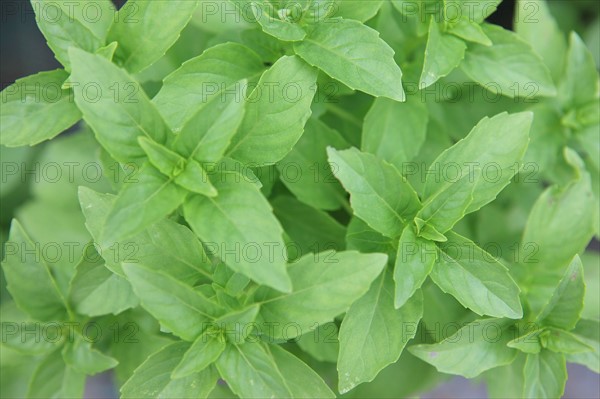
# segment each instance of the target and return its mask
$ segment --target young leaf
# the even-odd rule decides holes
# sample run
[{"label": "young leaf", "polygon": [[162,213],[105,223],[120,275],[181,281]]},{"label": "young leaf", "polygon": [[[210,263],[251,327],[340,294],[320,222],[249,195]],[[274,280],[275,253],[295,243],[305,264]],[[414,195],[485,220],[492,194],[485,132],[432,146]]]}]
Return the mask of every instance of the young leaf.
[{"label": "young leaf", "polygon": [[178,185],[192,192],[200,194],[209,197],[215,197],[218,193],[217,191],[210,181],[208,174],[197,161],[193,159],[189,159],[183,171],[175,177],[174,182]]},{"label": "young leaf", "polygon": [[492,92],[501,94],[510,97],[518,97],[518,93],[525,92],[529,86],[535,87],[535,96],[549,97],[557,94],[549,72],[539,57],[526,42],[514,33],[497,26],[484,24],[483,31],[489,37],[493,44],[492,46],[470,43],[460,68],[473,80]]},{"label": "young leaf", "polygon": [[437,259],[437,248],[433,242],[416,236],[412,226],[407,226],[403,231],[398,244],[398,248],[394,270],[395,291],[394,307],[397,309],[401,308],[415,293],[422,285],[431,271]]},{"label": "young leaf", "polygon": [[200,372],[178,379],[171,379],[171,372],[178,364],[190,346],[189,343],[179,341],[166,346],[153,354],[137,368],[132,376],[121,388],[121,395],[122,399],[179,398],[204,398],[213,390],[218,379],[218,374],[214,368],[210,367]]},{"label": "young leaf", "polygon": [[214,101],[220,102],[231,97],[230,91],[240,86],[242,80],[247,80],[249,85],[253,86],[260,77],[265,69],[262,59],[254,51],[243,45],[229,42],[217,45],[208,49],[200,55],[187,61],[179,68],[165,78],[161,90],[152,100],[159,110],[173,131],[177,132],[195,115]]},{"label": "young leaf", "polygon": [[[253,16],[252,21],[258,22],[264,32],[277,38],[283,41],[298,41],[303,39],[307,35],[301,26],[285,19],[287,18],[294,18],[294,16],[288,16],[287,12],[292,12],[293,10],[283,8],[275,11],[273,4],[267,0],[233,0],[232,2],[239,8],[243,15],[248,17]],[[278,14],[278,18],[272,16],[272,14]]]},{"label": "young leaf", "polygon": [[580,318],[584,303],[585,287],[583,272],[583,266],[580,258],[576,255],[567,268],[564,275],[549,301],[544,307],[538,316],[537,321],[550,326],[561,328],[565,330],[570,330],[574,328]]},{"label": "young leaf", "polygon": [[2,267],[7,283],[7,288],[18,307],[36,320],[47,321],[66,320],[68,306],[64,296],[60,290],[54,277],[42,253],[40,243],[32,241],[17,220],[12,221],[8,240],[4,245],[4,251],[5,257],[2,263]]},{"label": "young leaf", "polygon": [[505,346],[511,337],[509,329],[511,322],[507,319],[481,319],[471,322],[451,336],[438,343],[416,345],[408,348],[412,354],[433,365],[441,372],[459,375],[469,378],[473,378],[485,371],[500,366],[509,364],[516,358],[517,350]]},{"label": "young leaf", "polygon": [[476,211],[496,198],[497,194],[508,185],[518,169],[527,147],[529,139],[528,135],[533,115],[529,112],[514,114],[501,113],[491,118],[485,117],[472,129],[469,135],[442,153],[431,165],[428,172],[423,195],[425,199],[423,205],[417,216],[443,234],[451,228],[466,214]]},{"label": "young leaf", "polygon": [[94,7],[95,17],[91,17],[92,12],[81,4],[65,0],[31,0],[32,7],[36,14],[36,21],[39,28],[45,37],[57,60],[64,66],[66,70],[70,70],[69,47],[75,47],[92,53],[104,45],[107,33],[116,11],[113,3],[109,0],[94,0]]},{"label": "young leaf", "polygon": [[173,143],[173,148],[188,159],[190,158],[203,163],[213,163],[221,160],[230,143],[233,136],[237,131],[245,115],[245,104],[244,97],[247,81],[243,80],[239,82],[221,98],[213,99],[195,113],[183,126]]},{"label": "young leaf", "polygon": [[184,216],[194,231],[209,248],[213,248],[216,256],[223,260],[232,269],[245,275],[258,283],[286,292],[291,291],[291,283],[286,271],[286,251],[282,236],[283,230],[273,214],[271,207],[255,185],[244,180],[237,176],[229,176],[222,174],[214,182],[219,195],[213,198],[192,195],[184,204]]},{"label": "young leaf", "polygon": [[405,167],[405,163],[412,161],[419,152],[425,140],[428,121],[428,112],[425,104],[416,96],[410,96],[405,103],[400,103],[384,98],[377,98],[364,119],[361,150],[373,154],[396,167],[400,172]]},{"label": "young leaf", "polygon": [[[182,1],[150,1],[128,0],[115,16],[115,21],[112,25],[108,35],[108,41],[116,41],[120,44],[115,54],[116,62],[130,72],[135,73],[142,71],[162,57],[166,52],[179,38],[180,33],[190,20],[197,6],[198,2],[194,0]],[[160,25],[160,29],[155,28]]]},{"label": "young leaf", "polygon": [[69,81],[73,88],[75,95],[75,101],[82,113],[85,120],[93,129],[98,140],[114,159],[122,163],[127,163],[145,158],[145,153],[139,145],[137,140],[139,136],[145,136],[160,144],[164,144],[170,132],[160,115],[143,91],[138,83],[125,72],[101,56],[89,53],[75,48],[70,48],[70,57],[73,68]]},{"label": "young leaf", "polygon": [[447,232],[448,242],[439,244],[440,252],[439,261],[435,263],[431,275],[432,280],[445,292],[454,296],[459,302],[479,315],[485,315],[517,319],[522,317],[523,312],[519,298],[519,288],[511,277],[506,267],[488,253],[469,240],[453,232]]},{"label": "young leaf", "polygon": [[[317,70],[308,65],[296,56],[283,56],[272,67],[263,74],[257,86],[248,97],[245,116],[237,133],[233,138],[228,153],[233,158],[245,163],[251,163],[256,166],[273,164],[282,159],[293,147],[302,135],[306,123],[311,114],[310,106],[316,91]],[[288,82],[283,85],[279,82]]]},{"label": "young leaf", "polygon": [[88,375],[93,375],[98,373],[115,367],[118,363],[118,361],[92,348],[90,342],[86,342],[82,336],[76,335],[73,342],[68,342],[64,347],[62,351],[62,355],[66,365],[71,367]]},{"label": "young leaf", "polygon": [[171,375],[171,379],[178,379],[204,370],[217,360],[218,358],[225,349],[226,345],[224,337],[204,332],[196,340],[184,355],[181,361],[173,371]]},{"label": "young leaf", "polygon": [[155,271],[138,264],[129,263],[122,266],[136,294],[140,299],[143,307],[151,314],[159,320],[161,324],[186,341],[194,341],[208,324],[212,320],[223,311],[220,305],[206,298],[198,291],[163,272]]},{"label": "young leaf", "polygon": [[66,72],[59,70],[43,72],[20,79],[0,92],[2,105],[0,109],[0,144],[9,147],[15,147],[27,145],[31,146],[52,138],[72,126],[81,118],[81,114],[73,102],[72,93],[68,90],[61,88],[68,76]]},{"label": "young leaf", "polygon": [[492,44],[491,40],[487,36],[484,32],[480,25],[476,23],[471,21],[467,17],[461,16],[458,20],[449,27],[448,32],[449,33],[462,39],[466,41],[477,43],[486,46],[491,46]]},{"label": "young leaf", "polygon": [[[262,302],[260,314],[265,321],[273,324],[273,328],[266,332],[275,339],[291,339],[307,332],[319,324],[333,320],[336,316],[346,311],[354,301],[366,293],[371,283],[381,272],[387,261],[387,256],[383,254],[363,254],[353,251],[338,252],[327,251],[316,254],[307,254],[287,268],[295,291],[288,294],[282,294],[272,290],[264,290],[262,296],[257,294],[257,299]],[[291,322],[295,328],[288,328]]]},{"label": "young leaf", "polygon": [[346,201],[345,192],[333,175],[331,168],[327,160],[326,146],[331,146],[337,149],[343,149],[349,146],[344,138],[336,131],[332,129],[322,122],[315,118],[310,118],[306,124],[305,132],[293,148],[277,165],[281,180],[292,193],[301,201],[317,209],[330,210],[338,209]]},{"label": "young leaf", "polygon": [[353,89],[359,90],[377,97],[382,96],[398,101],[404,101],[405,96],[401,81],[402,72],[394,60],[394,52],[391,47],[379,38],[379,33],[355,20],[336,18],[316,23],[303,41],[294,44],[294,49],[296,53],[310,64],[319,68],[333,78]]},{"label": "young leaf", "polygon": [[352,305],[346,314],[341,325],[339,334],[340,348],[337,367],[339,378],[338,384],[340,393],[345,393],[362,383],[372,381],[383,368],[397,361],[407,342],[415,336],[418,323],[423,315],[423,301],[421,291],[417,293],[399,309],[394,309],[394,286],[391,273],[383,272],[373,283],[369,291]]},{"label": "young leaf", "polygon": [[363,153],[355,148],[338,152],[332,148],[328,148],[329,161],[336,176],[351,196],[350,200],[355,215],[367,222],[372,228],[391,238],[399,237],[404,227],[414,216],[420,208],[421,204],[415,191],[396,168],[371,154]]},{"label": "young leaf", "polygon": [[175,174],[179,173],[185,163],[185,159],[178,154],[172,151],[164,146],[153,141],[141,135],[138,139],[138,143],[145,153],[152,166],[159,170],[162,174],[168,177],[174,177]]},{"label": "young leaf", "polygon": [[528,354],[524,368],[524,379],[525,381],[523,393],[523,398],[559,398],[563,396],[567,376],[566,363],[564,355],[552,352],[547,350],[543,350],[538,354]]},{"label": "young leaf", "polygon": [[139,302],[138,298],[133,293],[132,288],[128,281],[106,268],[104,261],[90,244],[84,251],[84,256],[76,267],[75,275],[70,283],[69,299],[75,311],[80,314],[92,317],[109,314],[118,314],[127,309],[137,306]]},{"label": "young leaf", "polygon": [[165,217],[179,207],[183,202],[187,194],[186,190],[174,184],[173,180],[164,176],[150,164],[144,164],[136,176],[134,181],[126,183],[117,197],[111,210],[107,217],[105,226],[100,240],[104,241],[109,237],[117,241],[130,238]]},{"label": "young leaf", "polygon": [[419,88],[422,89],[431,85],[454,70],[462,61],[467,47],[462,40],[454,36],[441,31],[439,26],[434,17],[431,17],[429,25],[429,33],[425,55],[424,64],[419,83]]}]

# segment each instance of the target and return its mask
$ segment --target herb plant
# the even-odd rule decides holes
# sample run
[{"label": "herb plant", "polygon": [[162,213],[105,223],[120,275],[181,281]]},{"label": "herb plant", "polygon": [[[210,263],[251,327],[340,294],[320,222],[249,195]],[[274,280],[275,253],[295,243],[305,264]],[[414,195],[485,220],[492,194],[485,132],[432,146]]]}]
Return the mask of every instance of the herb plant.
[{"label": "herb plant", "polygon": [[129,1],[117,11],[112,1],[31,0],[41,32],[63,68],[22,78],[2,91],[1,121],[3,229],[4,250],[2,297],[2,397],[82,397],[87,377],[109,369],[122,398],[243,397],[398,397],[417,394],[453,375],[484,379],[491,397],[557,398],[564,394],[567,360],[599,372],[598,252],[586,249],[598,232],[600,153],[599,81],[596,60],[578,33],[561,31],[545,1],[518,0],[514,31],[486,22],[501,0],[333,0]]}]

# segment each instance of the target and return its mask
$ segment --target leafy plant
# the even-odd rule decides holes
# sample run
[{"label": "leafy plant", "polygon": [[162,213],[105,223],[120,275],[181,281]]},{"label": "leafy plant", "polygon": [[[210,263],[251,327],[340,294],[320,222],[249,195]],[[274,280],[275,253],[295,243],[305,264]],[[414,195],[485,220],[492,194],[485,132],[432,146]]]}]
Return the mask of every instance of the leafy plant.
[{"label": "leafy plant", "polygon": [[[565,389],[567,360],[599,372],[598,253],[585,248],[598,233],[600,154],[599,78],[594,56],[577,33],[563,34],[545,1],[518,1],[514,32],[486,22],[501,0],[356,1],[334,0],[129,1],[117,11],[110,0],[85,2],[31,0],[39,27],[63,69],[23,77],[2,91],[1,124],[3,227],[13,217],[4,245],[2,308],[2,397],[82,397],[87,376],[111,369],[122,398],[171,397],[372,397],[413,395],[438,383],[449,374],[485,379],[491,397],[561,397]],[[24,148],[42,143],[40,151]]]}]

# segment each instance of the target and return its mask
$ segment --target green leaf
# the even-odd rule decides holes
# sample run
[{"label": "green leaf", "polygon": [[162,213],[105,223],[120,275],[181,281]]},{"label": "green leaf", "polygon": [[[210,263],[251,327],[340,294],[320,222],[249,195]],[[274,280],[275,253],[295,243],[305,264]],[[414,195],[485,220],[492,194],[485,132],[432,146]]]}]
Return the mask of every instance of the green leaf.
[{"label": "green leaf", "polygon": [[300,202],[292,197],[285,196],[281,196],[274,199],[271,204],[273,205],[275,215],[281,223],[286,233],[292,240],[287,246],[288,257],[295,259],[312,252],[317,253],[327,249],[333,249],[339,251],[345,249],[345,230],[343,226],[328,214],[322,211],[317,210]]},{"label": "green leaf", "polygon": [[[165,78],[161,90],[152,100],[159,110],[173,131],[179,132],[190,119],[204,108],[209,106],[214,102],[220,102],[233,96],[230,91],[243,89],[241,81],[245,79],[249,85],[254,85],[265,69],[262,59],[254,51],[243,45],[229,42],[217,45],[208,49],[200,55],[187,61],[179,68]],[[211,117],[210,113],[202,114],[206,117]],[[239,98],[237,103],[243,103]]]},{"label": "green leaf", "polygon": [[535,96],[549,97],[556,95],[556,90],[552,81],[549,71],[540,58],[526,42],[514,33],[497,26],[484,24],[483,31],[489,37],[493,44],[492,46],[470,43],[460,68],[474,81],[480,84],[493,93],[497,93],[510,97],[516,97],[515,93],[529,92],[530,88],[535,88]]},{"label": "green leaf", "polygon": [[284,56],[262,75],[255,89],[248,96],[245,116],[239,129],[232,139],[232,144],[228,151],[230,156],[244,163],[250,163],[254,166],[274,164],[290,152],[302,135],[305,125],[311,114],[310,106],[316,91],[317,70],[309,66],[296,56]]},{"label": "green leaf", "polygon": [[537,321],[543,324],[568,330],[573,329],[579,320],[584,305],[585,287],[583,272],[583,266],[580,258],[576,255],[567,268],[559,284],[549,300],[537,317]]},{"label": "green leaf", "polygon": [[432,16],[429,25],[429,33],[425,55],[424,64],[419,83],[419,88],[423,89],[433,84],[441,78],[449,74],[462,62],[467,47],[463,41],[456,37],[441,31],[439,25]]},{"label": "green leaf", "polygon": [[244,309],[231,312],[215,320],[211,326],[216,328],[223,332],[226,339],[231,343],[242,343],[250,334],[254,332],[255,321],[259,311],[259,305],[253,305]]},{"label": "green leaf", "polygon": [[86,378],[84,373],[65,364],[60,351],[56,350],[39,363],[29,383],[27,398],[38,398],[42,399],[53,398],[78,398],[83,397],[85,386]]},{"label": "green leaf", "polygon": [[142,306],[164,326],[178,336],[187,341],[194,341],[213,319],[219,315],[223,310],[218,304],[206,298],[198,291],[163,272],[155,271],[138,264],[129,263],[122,266],[136,294],[140,299]]},{"label": "green leaf", "polygon": [[109,235],[104,241],[100,241],[107,216],[114,203],[116,197],[109,194],[100,194],[83,187],[79,191],[79,196],[82,209],[86,219],[86,226],[91,233],[109,269],[115,273],[125,277],[120,264],[124,262],[134,263],[139,262],[155,270],[163,271],[181,281],[191,283],[198,281],[203,276],[208,277],[211,269],[210,261],[201,244],[193,232],[188,228],[171,220],[165,219],[151,226],[130,240],[118,241]]},{"label": "green leaf", "polygon": [[72,93],[61,88],[68,75],[64,70],[56,70],[43,72],[20,79],[6,88],[0,93],[2,100],[2,106],[0,110],[0,144],[10,147],[15,147],[27,145],[31,146],[52,138],[72,126],[81,118],[81,114],[73,102]]},{"label": "green leaf", "polygon": [[7,288],[18,307],[36,320],[45,321],[67,320],[68,305],[46,260],[43,255],[40,243],[32,240],[27,234],[17,220],[13,220],[11,224],[9,239],[4,245],[4,251],[5,257],[2,263],[2,267],[7,284]]},{"label": "green leaf", "polygon": [[277,345],[269,345],[267,348],[281,374],[287,377],[286,383],[290,391],[292,398],[335,398],[336,396],[330,389],[320,376],[307,365],[295,356]]},{"label": "green leaf", "polygon": [[473,378],[485,371],[500,366],[509,364],[516,358],[517,350],[505,346],[510,337],[509,328],[512,322],[504,319],[479,319],[468,324],[449,337],[438,343],[417,345],[409,347],[409,351],[414,355],[436,367],[438,371],[446,373],[459,375],[469,378]]},{"label": "green leaf", "polygon": [[118,314],[127,309],[137,306],[139,302],[138,298],[133,293],[132,288],[128,281],[107,269],[102,258],[95,250],[92,244],[84,249],[84,255],[76,267],[75,274],[70,283],[69,299],[74,309],[77,313],[93,317],[109,314]]},{"label": "green leaf", "polygon": [[405,103],[400,103],[384,98],[377,98],[364,119],[361,150],[372,154],[395,166],[398,170],[402,171],[406,163],[412,161],[419,152],[425,140],[428,122],[428,112],[425,104],[416,96],[410,96]]},{"label": "green leaf", "polygon": [[405,225],[411,220],[420,208],[421,204],[415,191],[395,167],[379,159],[371,154],[363,153],[355,148],[342,151],[338,151],[332,148],[328,148],[329,161],[336,176],[351,196],[350,201],[355,215],[367,222],[372,228],[391,238],[399,237]]},{"label": "green leaf", "polygon": [[542,350],[542,346],[540,342],[540,335],[546,330],[543,328],[541,329],[537,329],[528,332],[508,342],[507,345],[508,347],[517,349],[522,352],[526,353],[537,354]]},{"label": "green leaf", "polygon": [[429,168],[423,194],[424,199],[423,207],[416,216],[443,234],[453,227],[466,214],[476,211],[496,198],[499,192],[510,183],[511,179],[520,168],[520,163],[525,153],[529,139],[528,135],[533,115],[528,112],[513,114],[501,113],[491,118],[485,117],[472,129],[468,136],[446,150],[433,162]]},{"label": "green leaf", "polygon": [[506,267],[495,258],[471,241],[453,232],[447,232],[448,242],[438,244],[440,251],[440,255],[430,275],[433,280],[443,291],[452,295],[464,306],[481,315],[487,315],[495,317],[505,317],[517,319],[522,317],[523,312],[519,298],[519,288],[511,277]]},{"label": "green leaf", "polygon": [[347,249],[354,250],[365,253],[371,253],[375,252],[386,253],[394,252],[396,244],[393,239],[386,237],[374,230],[367,224],[358,217],[352,217],[347,229],[346,235]]},{"label": "green leaf", "polygon": [[474,22],[470,21],[467,17],[461,16],[456,23],[452,24],[449,28],[447,32],[462,39],[466,41],[477,43],[486,46],[491,46],[492,44],[491,40],[487,36],[484,32],[480,25]]},{"label": "green leaf", "polygon": [[261,343],[247,343],[240,345],[228,345],[225,351],[217,361],[217,367],[221,375],[235,394],[242,398],[278,397],[285,398],[297,398],[316,397],[331,398],[335,396],[317,374],[294,356],[275,345],[268,345]]},{"label": "green leaf", "polygon": [[515,16],[514,25],[515,32],[527,42],[542,59],[550,71],[555,82],[559,81],[563,72],[565,62],[564,61],[567,50],[567,43],[563,33],[560,29],[557,23],[551,14],[546,0],[518,0]]},{"label": "green leaf", "polygon": [[94,0],[94,11],[90,11],[82,3],[76,3],[66,0],[31,0],[32,7],[36,15],[36,21],[39,28],[45,37],[48,45],[54,53],[56,58],[66,69],[70,71],[69,48],[74,47],[90,52],[94,52],[105,44],[106,35],[116,12],[114,5],[110,0]]},{"label": "green leaf", "polygon": [[600,373],[600,323],[598,320],[580,319],[572,333],[574,334],[582,341],[595,349],[587,353],[567,354],[567,361],[584,365],[596,373]]},{"label": "green leaf", "polygon": [[339,349],[338,332],[338,327],[334,322],[330,322],[319,325],[315,330],[306,333],[296,339],[296,342],[303,351],[309,354],[318,361],[325,362],[336,363],[338,358]]},{"label": "green leaf", "polygon": [[335,130],[315,118],[310,118],[306,124],[305,132],[293,148],[277,165],[281,180],[292,193],[301,201],[318,209],[329,210],[337,209],[346,202],[345,192],[333,175],[331,168],[327,160],[326,146],[332,146],[338,149],[343,149],[349,146],[345,139]]},{"label": "green leaf", "polygon": [[180,186],[192,192],[211,197],[215,197],[218,193],[217,191],[210,181],[208,174],[200,164],[193,159],[189,159],[184,170],[175,177],[174,182]]},{"label": "green leaf", "polygon": [[93,375],[106,370],[113,368],[118,364],[117,360],[102,353],[97,350],[92,348],[91,343],[84,340],[83,336],[75,335],[75,339],[71,342],[69,342],[63,347],[62,354],[64,360],[66,364],[74,369],[84,373],[87,375]]},{"label": "green leaf", "polygon": [[569,45],[566,57],[566,63],[564,76],[559,87],[560,99],[561,103],[566,107],[580,107],[593,100],[598,98],[599,88],[600,83],[597,68],[593,56],[577,33],[572,32],[569,38]]},{"label": "green leaf", "polygon": [[[387,261],[387,256],[383,254],[363,254],[353,251],[338,252],[326,251],[316,254],[308,254],[289,266],[288,270],[294,290],[288,294],[282,294],[270,289],[265,289],[260,296],[257,292],[257,299],[262,303],[260,313],[265,322],[273,323],[267,332],[272,337],[278,339],[290,339],[303,334],[323,323],[330,321],[340,314],[346,311],[354,301],[364,295],[373,281],[381,272]],[[290,329],[290,322],[295,327]]]},{"label": "green leaf", "polygon": [[1,346],[2,350],[9,349],[13,350],[22,355],[28,356],[35,355],[41,355],[48,354],[56,349],[62,342],[53,340],[41,339],[45,326],[48,332],[49,328],[40,323],[19,321],[6,316],[4,307],[3,312],[1,326]]},{"label": "green leaf", "polygon": [[[564,187],[554,186],[549,188],[538,198],[531,211],[528,218],[522,240],[523,245],[534,243],[536,253],[524,261],[522,267],[516,268],[521,286],[525,291],[533,315],[538,315],[546,305],[554,293],[567,268],[573,259],[574,255],[583,251],[596,230],[598,212],[592,189],[589,175],[584,171],[578,170],[579,177]],[[574,165],[578,160],[577,155],[567,150],[568,161]]]},{"label": "green leaf", "polygon": [[319,68],[333,78],[353,89],[359,90],[377,97],[382,96],[398,101],[404,101],[405,97],[401,82],[402,72],[394,60],[394,52],[389,45],[379,38],[379,33],[355,20],[336,18],[316,23],[303,41],[294,44],[294,49],[296,53],[310,64]]},{"label": "green leaf", "polygon": [[[120,43],[115,54],[116,62],[132,73],[140,72],[160,59],[177,40],[181,32],[191,18],[197,6],[198,2],[194,0],[188,1],[151,1],[129,0],[115,15],[115,21],[112,25],[108,35],[108,41],[116,41]],[[160,25],[160,29],[155,28]]]},{"label": "green leaf", "polygon": [[403,231],[398,244],[398,248],[394,270],[395,291],[394,307],[397,309],[401,308],[415,293],[423,284],[433,268],[434,264],[437,260],[437,248],[433,242],[416,236],[413,230],[412,226],[407,226]]},{"label": "green leaf", "polygon": [[196,340],[184,355],[181,361],[173,371],[170,378],[177,379],[182,378],[194,373],[201,372],[214,363],[225,349],[226,345],[224,337],[204,332]]},{"label": "green leaf", "polygon": [[75,101],[82,113],[85,120],[93,129],[98,140],[114,159],[122,163],[131,162],[145,158],[145,154],[137,141],[139,136],[144,136],[160,144],[165,143],[170,132],[165,123],[138,83],[125,72],[101,56],[84,52],[75,48],[70,48],[70,54],[73,70],[69,80],[75,94]]},{"label": "green leaf", "polygon": [[101,241],[109,237],[117,241],[130,238],[156,222],[167,216],[181,205],[187,195],[187,191],[174,184],[172,179],[166,177],[149,164],[145,164],[136,176],[135,180],[125,184],[118,195],[110,212],[107,217]]},{"label": "green leaf", "polygon": [[291,284],[286,271],[286,251],[282,237],[283,230],[273,214],[270,205],[255,185],[242,179],[237,175],[228,175],[224,174],[215,178],[214,183],[219,195],[213,198],[192,195],[184,204],[184,216],[194,231],[208,247],[214,250],[214,255],[221,259],[234,270],[245,275],[258,283],[286,292],[291,291]]},{"label": "green leaf", "polygon": [[187,158],[195,159],[199,162],[214,163],[222,159],[224,154],[229,146],[232,138],[239,128],[245,115],[245,103],[244,98],[247,81],[243,80],[226,93],[222,93],[223,97],[218,100],[214,99],[201,108],[187,121],[174,141],[173,146],[178,152]]},{"label": "green leaf", "polygon": [[567,376],[566,363],[564,355],[551,352],[552,351],[544,350],[537,354],[528,354],[524,368],[524,379],[525,381],[523,395],[524,398],[559,398],[563,396]]},{"label": "green leaf", "polygon": [[178,379],[171,380],[171,372],[178,364],[191,345],[186,342],[175,342],[161,349],[153,354],[137,368],[132,376],[121,388],[121,395],[122,399],[159,398],[204,398],[213,390],[218,379],[218,374],[212,366],[200,372]]},{"label": "green leaf", "polygon": [[140,146],[144,151],[150,163],[164,175],[168,177],[173,177],[181,171],[185,164],[185,159],[178,154],[170,150],[164,146],[153,141],[143,136],[138,136],[138,142]]},{"label": "green leaf", "polygon": [[423,314],[423,300],[421,292],[417,292],[414,296],[399,309],[394,309],[394,286],[391,273],[385,272],[373,282],[369,291],[362,297],[352,304],[345,316],[341,325],[339,336],[340,348],[337,367],[339,378],[338,384],[340,393],[345,393],[362,383],[372,381],[383,368],[397,361],[407,342],[415,336],[418,324]]},{"label": "green leaf", "polygon": [[379,11],[385,0],[371,0],[367,1],[347,0],[339,0],[329,7],[334,10],[332,16],[341,17],[345,19],[352,19],[364,22],[374,17]]},{"label": "green leaf", "polygon": [[556,353],[573,354],[589,352],[594,352],[594,347],[588,344],[583,340],[581,340],[577,335],[561,329],[553,328],[548,328],[544,333],[540,335],[540,341],[542,346],[547,349]]}]

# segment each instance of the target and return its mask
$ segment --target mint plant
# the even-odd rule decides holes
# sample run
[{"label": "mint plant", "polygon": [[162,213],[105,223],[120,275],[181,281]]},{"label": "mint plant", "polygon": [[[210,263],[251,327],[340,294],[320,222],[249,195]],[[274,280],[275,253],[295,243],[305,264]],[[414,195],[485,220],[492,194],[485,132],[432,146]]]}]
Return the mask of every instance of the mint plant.
[{"label": "mint plant", "polygon": [[544,0],[518,0],[513,31],[487,22],[501,0],[356,1],[334,0],[127,1],[118,11],[110,0],[79,1],[31,0],[37,24],[62,68],[19,79],[2,91],[1,123],[3,227],[1,397],[83,397],[87,377],[108,370],[122,398],[241,397],[401,397],[418,394],[453,375],[484,379],[490,397],[560,398],[565,390],[568,361],[600,373],[599,253],[587,247],[599,236],[600,116],[597,59],[578,32],[564,32]]}]

